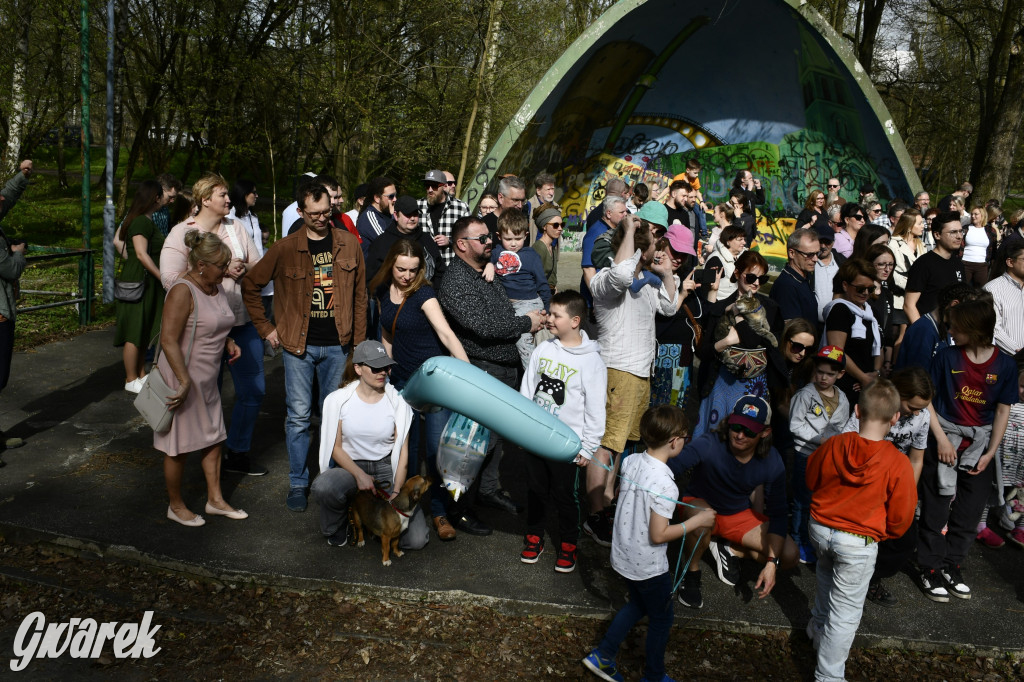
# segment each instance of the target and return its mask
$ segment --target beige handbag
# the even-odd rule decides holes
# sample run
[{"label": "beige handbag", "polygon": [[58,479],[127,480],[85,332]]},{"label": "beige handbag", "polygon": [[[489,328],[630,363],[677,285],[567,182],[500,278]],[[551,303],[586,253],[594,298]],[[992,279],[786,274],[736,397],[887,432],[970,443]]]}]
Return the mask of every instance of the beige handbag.
[{"label": "beige handbag", "polygon": [[[159,433],[166,432],[170,428],[174,414],[167,403],[168,399],[176,393],[177,389],[170,388],[159,371],[157,364],[161,350],[160,335],[156,334],[156,349],[150,373],[134,401],[134,406],[145,419],[154,432]],[[198,318],[198,305],[191,287],[188,288],[193,298],[193,321],[190,339],[185,357],[185,365],[188,365],[196,334]]]}]

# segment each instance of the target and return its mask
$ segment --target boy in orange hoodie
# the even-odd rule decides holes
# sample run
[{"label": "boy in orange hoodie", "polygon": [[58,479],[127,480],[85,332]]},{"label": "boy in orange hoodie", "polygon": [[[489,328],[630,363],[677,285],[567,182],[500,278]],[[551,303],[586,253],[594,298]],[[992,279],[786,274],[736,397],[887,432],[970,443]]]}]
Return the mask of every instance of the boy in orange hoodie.
[{"label": "boy in orange hoodie", "polygon": [[885,437],[901,415],[899,392],[890,381],[879,378],[862,391],[855,410],[860,422],[860,433],[846,433],[830,438],[811,454],[807,462],[806,483],[812,494],[810,536],[818,556],[816,598],[807,632],[818,653],[814,680],[845,680],[845,663],[859,624],[880,541],[902,536],[912,522],[917,501],[915,480],[912,465]]}]

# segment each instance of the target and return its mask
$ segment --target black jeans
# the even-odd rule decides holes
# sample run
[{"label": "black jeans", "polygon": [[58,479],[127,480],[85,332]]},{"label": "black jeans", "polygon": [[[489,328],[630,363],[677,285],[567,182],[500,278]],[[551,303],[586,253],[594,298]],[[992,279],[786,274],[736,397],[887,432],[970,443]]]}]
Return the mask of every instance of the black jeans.
[{"label": "black jeans", "polygon": [[559,542],[575,545],[578,543],[581,518],[581,508],[577,495],[577,474],[579,467],[572,462],[557,461],[526,453],[526,462],[528,490],[527,495],[527,534],[544,538],[544,526],[546,518],[546,503],[549,498],[554,504],[557,515]]},{"label": "black jeans", "polygon": [[12,360],[15,331],[15,322],[12,320],[5,320],[0,323],[0,391],[7,386],[9,379]]},{"label": "black jeans", "polygon": [[[487,454],[478,477],[479,485],[479,492],[483,494],[494,494],[501,488],[499,477],[500,462],[503,456],[504,442],[497,434],[492,432]],[[506,366],[471,358],[471,364],[487,373],[513,389],[518,390],[517,377],[518,366]]]},{"label": "black jeans", "polygon": [[918,525],[915,519],[903,536],[879,542],[875,567],[871,582],[889,578],[897,574],[911,557],[918,544]]},{"label": "black jeans", "polygon": [[[945,465],[938,462],[934,438],[930,437],[924,460],[920,489],[921,509],[919,528],[918,562],[922,569],[938,570],[945,566],[962,565],[969,549],[977,534],[977,526],[993,484],[995,461],[990,462],[984,471],[975,475],[958,470],[955,496],[941,495],[938,489],[938,467]],[[942,534],[943,526],[948,526],[946,533]]]}]

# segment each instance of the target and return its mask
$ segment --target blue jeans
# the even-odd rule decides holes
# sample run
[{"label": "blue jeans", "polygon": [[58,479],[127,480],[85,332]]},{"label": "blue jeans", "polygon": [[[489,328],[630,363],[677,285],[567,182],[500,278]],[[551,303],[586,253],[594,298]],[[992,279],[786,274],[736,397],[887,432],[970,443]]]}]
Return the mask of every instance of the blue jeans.
[{"label": "blue jeans", "polygon": [[629,632],[644,615],[648,616],[648,629],[646,641],[646,656],[644,678],[650,680],[660,680],[665,676],[664,655],[673,620],[672,585],[671,575],[667,572],[658,576],[642,581],[627,580],[629,592],[629,601],[616,614],[612,623],[598,647],[602,656],[612,660],[616,658],[619,647]]},{"label": "blue jeans", "polygon": [[250,451],[253,432],[265,394],[265,380],[263,359],[264,351],[263,341],[251,322],[241,325],[235,326],[229,334],[241,350],[240,358],[228,366],[234,386],[235,396],[226,443],[227,450],[244,453]]},{"label": "blue jeans", "polygon": [[348,348],[340,346],[307,346],[303,355],[298,356],[286,351],[283,353],[284,363],[287,416],[285,426],[286,444],[290,467],[289,471],[290,487],[307,489],[309,481],[307,459],[311,437],[309,431],[312,406],[312,391],[314,374],[319,382],[319,405],[321,413],[325,397],[339,387],[346,361]]},{"label": "blue jeans", "polygon": [[[326,471],[320,473],[313,482],[311,494],[320,506],[320,529],[323,536],[329,537],[348,525],[348,510],[351,500],[358,492],[358,487],[352,474],[338,466],[333,466]],[[429,540],[428,527],[421,507],[417,504],[412,515],[407,529],[402,534],[399,541],[399,548],[417,550],[426,545]],[[386,490],[390,490],[394,482],[390,454],[384,458],[376,461],[356,460],[354,464],[380,483],[387,482]]]},{"label": "blue jeans", "polygon": [[792,537],[801,545],[810,545],[811,543],[808,526],[810,516],[811,494],[806,484],[806,469],[808,456],[794,451],[792,460],[793,464],[792,468],[791,487],[793,498],[791,507],[792,513]]},{"label": "blue jeans", "polygon": [[[408,478],[417,475],[419,470],[419,446],[421,431],[425,429],[425,451],[423,455],[427,465],[427,474],[434,483],[431,490],[430,509],[432,517],[446,516],[450,494],[443,485],[442,477],[437,467],[437,458],[440,439],[446,424],[452,413],[447,408],[436,412],[423,412],[414,409],[409,438],[409,447],[407,472]],[[394,381],[394,387],[399,390],[403,390],[407,381]]]},{"label": "blue jeans", "polygon": [[878,550],[878,542],[867,543],[864,538],[825,526],[811,518],[809,525],[810,536],[818,557],[816,576],[816,593],[808,634],[812,634],[818,648],[815,680],[824,682],[845,680],[845,664],[863,613],[863,609]]}]

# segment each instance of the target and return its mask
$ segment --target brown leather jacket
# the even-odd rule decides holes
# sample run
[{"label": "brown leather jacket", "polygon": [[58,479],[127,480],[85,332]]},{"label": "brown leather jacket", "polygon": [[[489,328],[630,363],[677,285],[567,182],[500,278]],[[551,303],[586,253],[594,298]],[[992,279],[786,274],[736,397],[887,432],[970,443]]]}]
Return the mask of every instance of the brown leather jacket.
[{"label": "brown leather jacket", "polygon": [[[274,243],[242,280],[243,299],[257,331],[264,339],[276,328],[281,343],[285,350],[301,356],[305,351],[310,309],[314,285],[314,272],[305,229],[300,229]],[[331,228],[333,258],[334,312],[340,343],[356,345],[366,339],[367,297],[364,260],[358,239],[349,232]],[[276,327],[266,317],[261,297],[261,291],[270,281],[274,282],[274,311]]]}]

